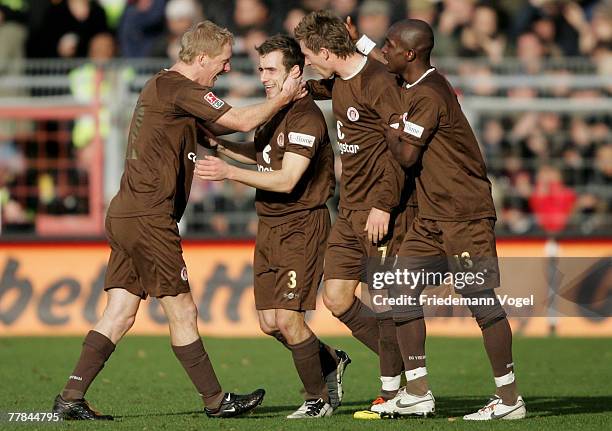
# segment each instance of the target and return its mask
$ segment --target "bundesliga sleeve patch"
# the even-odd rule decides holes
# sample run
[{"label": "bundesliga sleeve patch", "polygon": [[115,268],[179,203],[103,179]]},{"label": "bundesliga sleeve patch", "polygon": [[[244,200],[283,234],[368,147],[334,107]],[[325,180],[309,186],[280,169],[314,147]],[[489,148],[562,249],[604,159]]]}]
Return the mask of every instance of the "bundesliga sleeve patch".
[{"label": "bundesliga sleeve patch", "polygon": [[288,133],[288,139],[290,143],[296,144],[308,147],[313,147],[315,140],[315,136],[310,135],[301,133],[293,132]]},{"label": "bundesliga sleeve patch", "polygon": [[422,138],[421,137],[425,128],[421,126],[416,124],[409,121],[405,121],[404,124],[404,132],[409,134],[418,138]]},{"label": "bundesliga sleeve patch", "polygon": [[208,102],[213,108],[217,109],[217,110],[222,108],[225,103],[224,101],[219,98],[212,92],[208,92],[204,97],[204,100]]}]

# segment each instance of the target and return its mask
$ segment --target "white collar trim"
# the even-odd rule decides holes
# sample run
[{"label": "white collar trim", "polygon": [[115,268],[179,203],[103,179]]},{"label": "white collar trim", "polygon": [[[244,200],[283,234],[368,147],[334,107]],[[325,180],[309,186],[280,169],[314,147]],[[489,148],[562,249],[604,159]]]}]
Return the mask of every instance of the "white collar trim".
[{"label": "white collar trim", "polygon": [[422,80],[429,74],[436,69],[432,67],[433,68],[428,69],[423,75],[413,83],[412,84],[408,83],[405,84],[405,88],[408,89],[416,85]]},{"label": "white collar trim", "polygon": [[362,60],[357,69],[354,73],[347,77],[341,79],[344,80],[349,80],[351,79],[361,72],[365,66],[367,62],[368,58],[367,56],[363,56]]}]

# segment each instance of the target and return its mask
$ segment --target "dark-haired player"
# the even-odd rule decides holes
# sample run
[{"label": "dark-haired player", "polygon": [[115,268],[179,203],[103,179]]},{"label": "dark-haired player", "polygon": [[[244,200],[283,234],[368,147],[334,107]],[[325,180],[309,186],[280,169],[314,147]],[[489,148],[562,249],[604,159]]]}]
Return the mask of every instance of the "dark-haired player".
[{"label": "dark-haired player", "polygon": [[[342,399],[342,375],[350,360],[344,352],[333,349],[320,341],[304,321],[305,311],[315,309],[318,286],[322,278],[324,252],[330,228],[330,217],[326,202],[333,194],[335,182],[333,166],[333,154],[323,114],[309,95],[284,108],[269,121],[256,130],[254,142],[240,143],[218,140],[218,152],[240,162],[257,166],[257,172],[228,164],[220,159],[210,156],[196,163],[196,175],[203,180],[233,180],[256,188],[256,207],[259,219],[254,261],[255,302],[262,331],[276,338],[292,352],[294,363],[305,389],[305,403],[287,418],[315,418],[331,415]],[[260,78],[268,98],[276,97],[290,73],[302,73],[304,58],[296,41],[290,37],[277,35],[258,46]]]}]

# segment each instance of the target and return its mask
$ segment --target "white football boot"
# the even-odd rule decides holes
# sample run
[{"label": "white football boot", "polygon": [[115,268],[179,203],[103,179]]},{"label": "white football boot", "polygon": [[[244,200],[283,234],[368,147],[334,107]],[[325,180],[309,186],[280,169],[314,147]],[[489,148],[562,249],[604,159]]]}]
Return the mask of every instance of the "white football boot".
[{"label": "white football boot", "polygon": [[370,410],[379,414],[383,417],[388,416],[404,416],[413,415],[425,417],[435,414],[435,400],[430,390],[425,395],[419,396],[407,393],[403,387],[394,398],[383,403],[375,404],[371,406]]},{"label": "white football boot", "polygon": [[523,419],[526,415],[526,410],[525,403],[521,396],[518,396],[516,404],[510,406],[503,404],[501,398],[496,395],[489,400],[485,406],[474,413],[466,415],[462,418],[465,420],[476,420],[480,421],[485,420],[499,420],[497,419],[508,420]]}]

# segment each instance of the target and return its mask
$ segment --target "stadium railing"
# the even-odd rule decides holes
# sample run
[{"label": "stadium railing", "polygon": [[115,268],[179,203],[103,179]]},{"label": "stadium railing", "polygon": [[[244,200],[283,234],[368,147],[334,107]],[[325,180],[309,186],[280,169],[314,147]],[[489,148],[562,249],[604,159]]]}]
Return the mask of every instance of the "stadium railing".
[{"label": "stadium railing", "polygon": [[[123,167],[123,154],[131,113],[140,89],[152,75],[169,64],[168,60],[146,59],[93,64],[85,60],[30,60],[23,63],[21,73],[0,76],[0,145],[11,150],[0,152],[0,167],[3,173],[0,182],[4,232],[43,235],[101,235],[104,207],[117,190]],[[571,142],[568,119],[582,118],[607,124],[607,142],[612,141],[610,118],[612,100],[603,96],[612,86],[612,77],[599,74],[595,65],[582,58],[542,61],[535,72],[513,58],[494,65],[482,59],[440,59],[437,65],[457,88],[463,107],[480,140],[485,121],[494,117],[505,124],[504,139],[514,145],[525,145],[511,140],[513,121],[526,113],[554,113],[563,118],[558,135]],[[253,219],[252,194],[242,191],[237,199],[231,186],[211,186],[196,183],[181,229],[187,236],[251,236]],[[262,98],[261,85],[252,64],[244,57],[232,61],[233,72],[217,81],[216,90],[232,104],[240,105],[252,103]],[[600,191],[604,209],[603,218],[608,222],[595,231],[582,229],[585,220],[579,213],[573,216],[562,233],[573,235],[611,235],[612,193],[609,189]],[[542,160],[533,157],[522,160],[533,181],[538,167],[549,163],[563,171],[567,164],[560,155]],[[502,171],[501,177],[493,179],[495,189],[500,188],[506,156],[497,156],[486,159],[493,171]],[[507,92],[515,89],[532,90],[532,97],[508,97]],[[9,169],[11,157],[25,161],[25,170]],[[330,125],[332,124],[331,103],[320,103]],[[524,215],[532,225],[538,227],[534,215],[527,207]],[[600,93],[602,97],[574,97],[574,92]],[[23,216],[14,217],[14,204],[20,205]],[[589,183],[575,186],[575,191],[580,195]],[[595,166],[592,154],[582,162]],[[502,202],[499,210],[502,227],[504,220]],[[526,234],[505,229],[504,234]],[[332,126],[330,136],[335,140],[335,130]],[[534,234],[542,234],[542,230],[534,228]],[[11,221],[11,214],[18,222]]]}]

